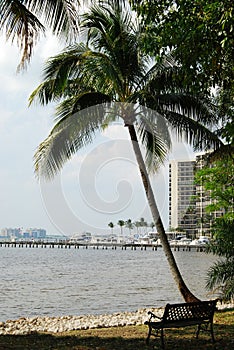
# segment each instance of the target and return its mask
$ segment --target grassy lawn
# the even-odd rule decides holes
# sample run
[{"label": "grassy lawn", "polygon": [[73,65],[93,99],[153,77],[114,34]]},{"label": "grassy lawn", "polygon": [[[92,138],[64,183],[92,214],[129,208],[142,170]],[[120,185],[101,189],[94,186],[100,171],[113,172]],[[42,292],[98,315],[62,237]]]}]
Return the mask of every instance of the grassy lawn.
[{"label": "grassy lawn", "polygon": [[[0,336],[0,350],[47,350],[51,349],[56,350],[146,350],[153,349],[153,344],[155,350],[160,348],[160,339],[152,339],[148,347],[145,343],[148,327],[143,325],[141,326],[131,326],[74,331],[70,332],[56,334],[42,333],[34,333],[29,335],[15,336],[11,335]],[[199,339],[195,339],[195,327],[188,327],[184,329],[165,330],[165,341],[166,349],[191,350],[205,350],[209,349],[218,350],[229,350],[234,348],[234,310],[227,311],[220,311],[215,314],[214,325],[214,330],[216,341],[215,345],[212,343],[209,335],[201,332]]]}]

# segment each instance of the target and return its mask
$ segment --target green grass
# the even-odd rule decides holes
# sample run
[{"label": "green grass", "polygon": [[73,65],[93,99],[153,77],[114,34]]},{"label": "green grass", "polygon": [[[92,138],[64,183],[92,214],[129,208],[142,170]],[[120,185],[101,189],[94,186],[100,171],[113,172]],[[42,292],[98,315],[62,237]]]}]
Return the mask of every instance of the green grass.
[{"label": "green grass", "polygon": [[[149,346],[146,345],[145,340],[147,335],[148,327],[143,325],[141,326],[129,326],[75,331],[57,334],[41,333],[35,333],[28,335],[17,336],[11,335],[0,336],[0,350],[47,350],[51,349],[56,350],[139,350],[160,349],[160,339],[152,338]],[[182,329],[165,330],[165,341],[166,349],[191,350],[229,350],[234,348],[234,310],[227,311],[220,311],[215,314],[214,325],[214,331],[216,340],[215,344],[212,343],[209,335],[201,332],[199,339],[195,339],[195,327],[189,327]]]}]

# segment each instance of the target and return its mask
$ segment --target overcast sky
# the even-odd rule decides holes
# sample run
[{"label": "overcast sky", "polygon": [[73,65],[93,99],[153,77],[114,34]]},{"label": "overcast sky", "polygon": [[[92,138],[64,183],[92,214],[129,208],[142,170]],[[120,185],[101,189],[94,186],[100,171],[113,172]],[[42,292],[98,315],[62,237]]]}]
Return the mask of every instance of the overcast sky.
[{"label": "overcast sky", "polygon": [[[18,49],[6,43],[4,39],[0,38],[0,102],[0,187],[1,199],[0,222],[0,229],[6,227],[35,227],[47,229],[47,234],[61,234],[71,235],[85,231],[96,233],[109,233],[108,223],[112,222],[116,225],[114,231],[119,232],[117,221],[130,219],[134,221],[144,217],[148,223],[152,221],[141,182],[135,159],[130,146],[126,130],[121,124],[114,124],[101,135],[97,135],[94,143],[75,156],[65,166],[62,172],[51,182],[41,183],[35,178],[33,166],[33,156],[40,142],[46,138],[53,125],[53,106],[45,107],[34,105],[28,108],[28,97],[40,82],[40,76],[44,60],[58,51],[58,46],[55,40],[49,39],[42,42],[36,47],[31,63],[25,72],[16,75],[16,68],[20,58]],[[153,187],[161,215],[166,229],[168,225],[168,165],[166,164],[157,176],[152,177]],[[185,145],[181,143],[175,145],[169,158],[191,159],[191,150]]]}]

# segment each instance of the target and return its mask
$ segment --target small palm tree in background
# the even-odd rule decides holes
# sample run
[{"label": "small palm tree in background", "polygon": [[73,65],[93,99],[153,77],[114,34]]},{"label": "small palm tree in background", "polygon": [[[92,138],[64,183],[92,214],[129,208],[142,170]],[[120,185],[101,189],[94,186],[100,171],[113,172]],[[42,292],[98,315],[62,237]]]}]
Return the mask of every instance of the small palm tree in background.
[{"label": "small palm tree in background", "polygon": [[125,221],[123,220],[119,220],[117,224],[120,226],[121,235],[123,235],[123,228],[125,225]]},{"label": "small palm tree in background", "polygon": [[141,225],[140,221],[135,221],[134,224],[137,230],[137,234],[139,234],[139,230],[141,226]]},{"label": "small palm tree in background", "polygon": [[113,235],[113,230],[114,226],[113,222],[111,222],[107,225],[111,228],[111,232]]},{"label": "small palm tree in background", "polygon": [[[175,130],[177,135],[184,136],[189,143],[199,149],[220,146],[220,141],[209,129],[215,119],[210,107],[204,101],[191,95],[188,88],[183,86],[183,78],[178,67],[170,57],[163,62],[153,64],[152,58],[143,54],[140,50],[142,37],[137,22],[127,10],[115,3],[110,6],[106,5],[91,8],[89,12],[83,16],[81,27],[86,36],[87,40],[66,48],[62,53],[49,59],[44,70],[44,80],[32,94],[30,98],[30,102],[37,100],[43,105],[53,101],[61,101],[57,108],[55,125],[47,139],[41,143],[35,155],[35,169],[38,175],[51,178],[59,171],[67,160],[84,146],[92,142],[96,132],[100,131],[113,121],[121,119],[128,130],[131,142],[136,158],[149,206],[165,253],[174,278],[181,293],[186,301],[198,300],[189,290],[183,280],[171,250],[155,200],[148,173],[149,170],[155,171],[164,160],[171,145],[169,127]],[[139,142],[145,147],[146,154],[144,162]]]},{"label": "small palm tree in background", "polygon": [[148,226],[148,225],[144,218],[142,218],[144,217],[140,218],[140,225],[143,229],[144,227],[144,233],[146,233],[146,229]]},{"label": "small palm tree in background", "polygon": [[129,220],[125,221],[125,225],[129,230],[129,234],[131,234],[131,232],[134,226],[131,219],[127,219]]}]

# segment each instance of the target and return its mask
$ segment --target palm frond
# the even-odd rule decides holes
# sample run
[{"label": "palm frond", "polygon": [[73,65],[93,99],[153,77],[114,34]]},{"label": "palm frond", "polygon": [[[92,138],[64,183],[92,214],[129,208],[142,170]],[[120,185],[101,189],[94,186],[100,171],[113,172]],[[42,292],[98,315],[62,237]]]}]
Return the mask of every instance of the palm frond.
[{"label": "palm frond", "polygon": [[45,0],[41,1],[35,0],[24,0],[25,6],[33,13],[34,13],[41,18],[43,18],[43,21],[46,27],[50,28],[54,34],[59,36],[64,35],[68,41],[76,39],[79,32],[78,30],[79,26],[79,18],[77,15],[81,2],[77,0]]},{"label": "palm frond", "polygon": [[[144,83],[145,87],[144,88],[146,92],[155,95],[164,92],[175,90],[179,91],[181,90],[185,91],[183,71],[181,69],[176,63],[172,57],[169,56],[164,58],[162,62],[161,61],[154,63],[150,69],[147,72],[144,78]],[[186,86],[187,90],[189,88]]]},{"label": "palm frond", "polygon": [[57,55],[47,60],[44,67],[43,72],[43,77],[45,80],[52,79],[57,79],[61,85],[65,85],[69,76],[69,78],[79,77],[80,65],[84,59],[88,54],[89,50],[86,45],[82,44],[76,44],[66,47],[64,51]]},{"label": "palm frond", "polygon": [[[89,53],[89,49],[82,44],[75,44],[77,45],[70,46],[62,53],[50,58],[46,63],[44,69],[43,73],[44,77],[44,82],[39,85],[32,93],[29,98],[29,104],[38,100],[43,105],[55,100],[55,101],[62,97],[66,98],[68,96],[79,94],[84,91],[87,91],[88,86],[86,82],[87,78],[87,74],[85,74],[84,69],[82,74],[80,73],[83,60],[87,57]],[[82,80],[82,75],[84,78],[84,83]],[[90,81],[90,91],[92,85]]]},{"label": "palm frond", "polygon": [[166,119],[172,129],[176,132],[178,139],[184,138],[191,146],[193,146],[194,150],[207,150],[220,148],[219,147],[223,144],[219,137],[216,136],[214,132],[210,131],[207,127],[195,120],[183,114],[171,111],[164,111],[163,115]]},{"label": "palm frond", "polygon": [[98,109],[99,107],[99,113],[102,109],[104,107],[100,105],[111,102],[111,98],[107,95],[97,92],[93,92],[85,91],[73,96],[61,102],[57,107],[55,117],[56,115],[56,121],[62,121],[63,119],[73,115],[74,114],[82,110],[87,109],[90,107],[97,106]]},{"label": "palm frond", "polygon": [[62,91],[70,87],[74,86],[78,89],[78,94],[84,85],[85,89],[89,88],[94,91],[104,91],[109,94],[110,93],[116,91],[118,95],[121,95],[122,87],[122,83],[114,64],[110,60],[108,56],[103,53],[92,51],[86,45],[82,44],[77,44],[67,47],[65,51],[49,59],[44,68],[44,77],[45,81],[48,80],[54,83],[54,89],[57,91],[61,90]]},{"label": "palm frond", "polygon": [[52,101],[55,101],[61,97],[62,95],[60,89],[58,92],[55,88],[55,80],[50,80],[42,83],[32,92],[29,98],[29,107],[36,99],[41,105],[45,105]]},{"label": "palm frond", "polygon": [[165,58],[163,62],[157,62],[148,72],[145,77],[143,82],[144,86],[139,97],[140,103],[142,103],[153,109],[159,109],[160,108],[175,111],[189,115],[192,118],[206,125],[212,125],[219,120],[219,115],[217,107],[214,103],[203,94],[194,96],[192,93],[192,82],[190,85],[185,84],[186,78],[184,75],[183,67],[178,66],[170,56]]},{"label": "palm frond", "polygon": [[35,15],[26,8],[24,2],[15,0],[2,0],[1,3],[0,30],[6,33],[6,39],[14,42],[16,41],[22,53],[21,60],[18,66],[18,70],[25,68],[30,61],[34,47],[39,40],[41,35],[45,33],[45,28]]},{"label": "palm frond", "polygon": [[157,98],[157,104],[159,109],[164,110],[171,111],[186,115],[191,118],[205,125],[210,127],[215,125],[219,120],[216,108],[212,103],[203,97],[194,96],[186,93],[170,93],[165,93],[167,94],[161,93]]},{"label": "palm frond", "polygon": [[234,261],[233,257],[230,259],[228,259],[217,261],[208,271],[206,282],[206,288],[210,290],[218,289],[222,292],[221,297],[225,300],[230,301],[234,296]]},{"label": "palm frond", "polygon": [[93,7],[90,12],[84,15],[82,25],[86,30],[88,27],[88,42],[96,51],[104,53],[108,56],[111,63],[115,68],[117,74],[123,85],[129,82],[134,82],[134,79],[138,79],[143,76],[142,71],[144,59],[139,59],[138,36],[138,29],[136,25],[135,27],[129,12],[123,13],[124,12],[116,11],[115,6],[109,7],[108,6],[103,8],[97,7]]},{"label": "palm frond", "polygon": [[105,115],[106,111],[103,105],[99,106],[94,106],[83,110],[74,114],[65,116],[59,120],[52,130],[50,134],[39,146],[35,154],[34,159],[35,171],[38,177],[44,176],[46,178],[51,179],[57,174],[62,167],[71,157],[74,154],[80,149],[93,141],[96,134],[101,128]]},{"label": "palm frond", "polygon": [[137,129],[140,136],[140,140],[145,148],[146,150],[146,163],[148,170],[152,172],[156,172],[161,164],[165,161],[166,157],[171,146],[171,141],[166,120],[154,111],[146,109],[144,111],[144,115],[140,114],[139,119],[139,123]]},{"label": "palm frond", "polygon": [[6,34],[7,40],[16,41],[22,53],[21,60],[17,69],[20,70],[26,68],[32,56],[33,49],[42,36],[45,32],[45,27],[50,28],[55,35],[60,36],[64,35],[64,36],[68,42],[77,38],[79,27],[79,16],[77,16],[78,10],[80,5],[80,1],[62,0],[2,0],[1,3],[0,30]]}]

